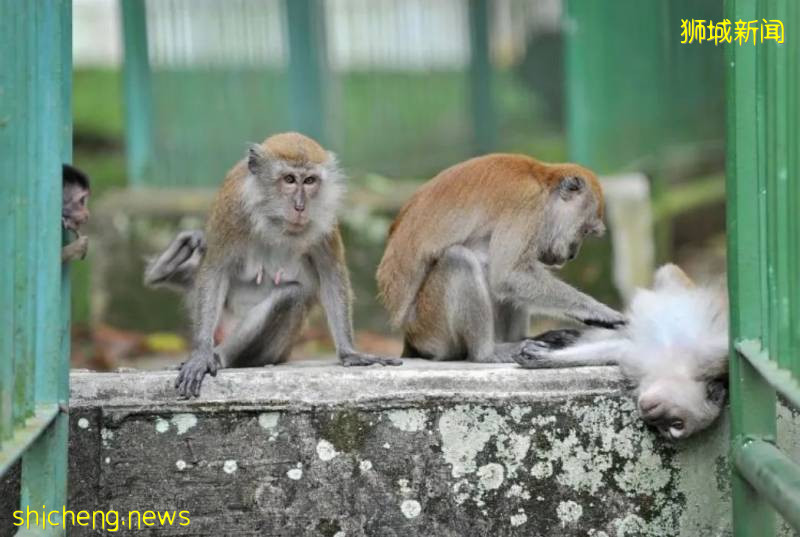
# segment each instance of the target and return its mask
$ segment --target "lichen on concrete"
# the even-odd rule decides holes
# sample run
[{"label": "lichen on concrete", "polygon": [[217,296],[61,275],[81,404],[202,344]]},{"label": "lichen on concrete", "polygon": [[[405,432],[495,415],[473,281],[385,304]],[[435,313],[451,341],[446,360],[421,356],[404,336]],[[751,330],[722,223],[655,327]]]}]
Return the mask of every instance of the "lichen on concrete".
[{"label": "lichen on concrete", "polygon": [[[525,371],[506,365],[416,363],[413,359],[400,368],[343,368],[336,366],[290,366],[240,371],[223,370],[206,384],[200,400],[176,401],[171,389],[172,373],[73,374],[70,449],[70,501],[72,506],[123,509],[189,509],[193,521],[189,529],[172,528],[172,535],[283,535],[436,537],[706,537],[728,536],[730,509],[727,481],[727,426],[725,421],[680,445],[669,444],[642,424],[615,368],[582,368],[554,371]],[[783,410],[779,414],[779,442],[799,457],[800,433],[797,416]]]}]

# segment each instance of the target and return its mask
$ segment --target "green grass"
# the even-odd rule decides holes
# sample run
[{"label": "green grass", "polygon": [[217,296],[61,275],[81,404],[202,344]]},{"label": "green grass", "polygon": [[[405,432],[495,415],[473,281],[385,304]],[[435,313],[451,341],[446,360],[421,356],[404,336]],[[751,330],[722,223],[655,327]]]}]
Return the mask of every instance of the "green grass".
[{"label": "green grass", "polygon": [[[123,121],[120,74],[116,71],[100,70],[79,70],[74,72],[73,85],[74,164],[89,174],[92,182],[92,200],[97,201],[108,188],[125,186],[126,182],[123,148]],[[77,261],[72,264],[72,317],[75,325],[85,325],[90,318],[89,295],[90,275],[88,261]],[[90,239],[90,257],[93,245]]]}]

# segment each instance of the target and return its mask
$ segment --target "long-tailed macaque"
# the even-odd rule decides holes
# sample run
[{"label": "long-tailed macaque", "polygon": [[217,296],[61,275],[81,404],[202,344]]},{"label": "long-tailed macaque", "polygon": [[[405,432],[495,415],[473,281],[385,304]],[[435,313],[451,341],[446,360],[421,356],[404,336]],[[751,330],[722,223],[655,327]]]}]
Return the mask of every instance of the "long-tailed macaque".
[{"label": "long-tailed macaque", "polygon": [[[514,359],[525,368],[564,367],[594,365],[619,364],[623,373],[634,383],[639,412],[644,421],[657,428],[662,435],[671,439],[685,438],[709,426],[720,414],[725,399],[728,356],[728,308],[727,295],[721,286],[697,286],[675,265],[667,264],[656,271],[653,290],[637,289],[628,308],[629,323],[619,330],[593,329],[580,333],[556,331],[539,336],[541,341],[526,341]],[[550,340],[553,334],[560,336],[561,341],[554,346]]]},{"label": "long-tailed macaque", "polygon": [[585,236],[603,234],[603,199],[600,185],[591,171],[575,164],[547,164],[523,155],[493,154],[468,160],[445,170],[420,188],[402,209],[390,229],[386,249],[376,275],[381,295],[395,325],[403,329],[405,341],[404,356],[420,356],[439,360],[462,359],[483,362],[510,362],[526,334],[531,313],[571,319],[589,325],[615,327],[626,322],[622,315],[556,278],[551,271],[575,257]]},{"label": "long-tailed macaque", "polygon": [[88,176],[77,168],[68,164],[62,164],[62,225],[65,231],[75,233],[75,239],[62,248],[61,261],[65,262],[85,258],[88,248],[88,237],[80,234],[80,227],[88,221],[90,215],[88,207],[88,199],[90,195],[90,182]]},{"label": "long-tailed macaque", "polygon": [[166,252],[153,261],[146,271],[146,282],[190,288],[189,298],[190,312],[194,323],[192,350],[188,360],[182,366],[175,385],[180,396],[198,395],[206,373],[214,376],[220,367],[237,367],[276,364],[286,359],[312,305],[318,300],[324,308],[340,361],[345,366],[396,365],[402,361],[360,353],[354,349],[351,315],[352,296],[336,214],[344,189],[344,179],[334,156],[312,139],[297,133],[285,133],[270,137],[260,144],[251,145],[247,156],[230,170],[213,204],[205,233],[187,232],[178,236]]}]

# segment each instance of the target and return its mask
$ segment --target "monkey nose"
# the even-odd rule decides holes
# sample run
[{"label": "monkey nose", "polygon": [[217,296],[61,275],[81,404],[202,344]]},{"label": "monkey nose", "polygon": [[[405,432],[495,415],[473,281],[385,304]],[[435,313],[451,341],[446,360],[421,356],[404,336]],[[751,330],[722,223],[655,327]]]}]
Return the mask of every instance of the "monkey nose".
[{"label": "monkey nose", "polygon": [[640,397],[638,403],[639,410],[644,419],[653,418],[653,416],[657,411],[660,405],[660,401],[654,397]]}]

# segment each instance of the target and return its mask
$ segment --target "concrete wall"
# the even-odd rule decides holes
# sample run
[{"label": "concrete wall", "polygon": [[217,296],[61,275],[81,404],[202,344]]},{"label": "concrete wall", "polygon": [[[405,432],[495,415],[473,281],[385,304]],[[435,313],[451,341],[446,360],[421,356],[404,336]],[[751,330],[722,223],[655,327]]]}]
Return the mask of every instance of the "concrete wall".
[{"label": "concrete wall", "polygon": [[[143,534],[238,536],[491,536],[671,536],[704,537],[730,534],[726,419],[695,439],[673,446],[641,424],[615,367],[527,372],[508,365],[438,364],[410,360],[402,367],[361,369],[306,363],[251,370],[224,371],[208,381],[200,401],[176,401],[172,390],[175,372],[72,373],[70,469],[71,509],[115,509],[123,520],[131,510],[187,510],[191,524]],[[800,438],[796,418],[782,411],[782,432],[788,442]],[[73,528],[69,535],[95,535],[87,529]],[[117,535],[137,534],[122,527]]]}]

